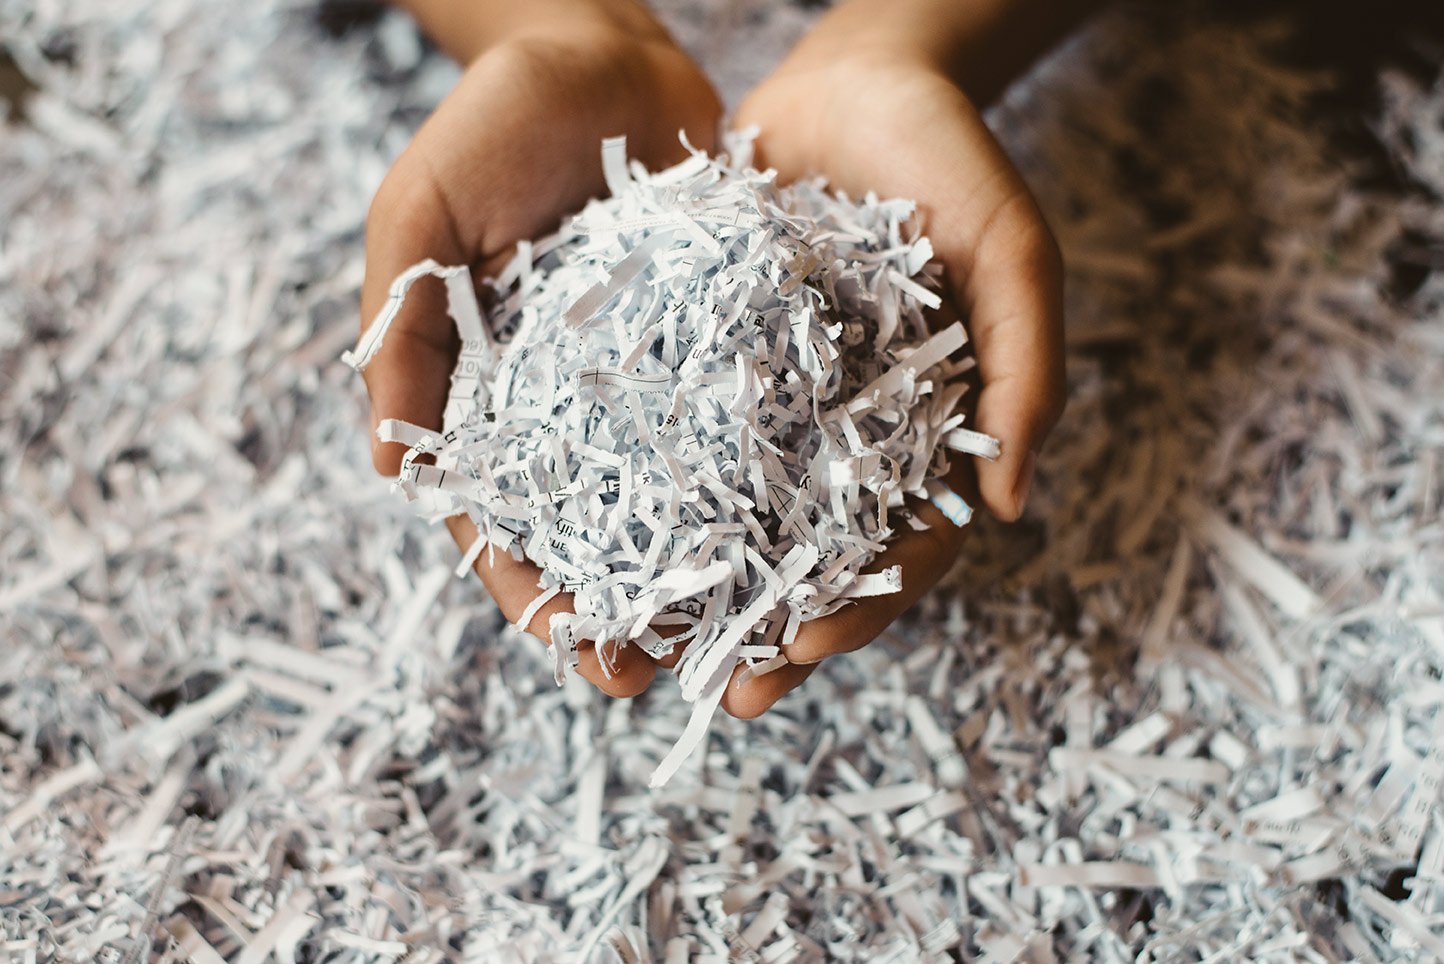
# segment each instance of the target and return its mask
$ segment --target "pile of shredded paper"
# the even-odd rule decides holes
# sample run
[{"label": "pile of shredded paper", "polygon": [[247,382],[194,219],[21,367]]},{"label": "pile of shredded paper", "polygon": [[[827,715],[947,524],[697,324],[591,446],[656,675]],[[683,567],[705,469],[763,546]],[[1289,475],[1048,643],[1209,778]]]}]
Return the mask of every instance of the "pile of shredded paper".
[{"label": "pile of shredded paper", "polygon": [[[939,308],[942,299],[916,281],[933,254],[927,239],[904,239],[900,230],[914,208],[906,201],[852,203],[811,182],[779,188],[773,175],[746,166],[752,143],[739,136],[735,162],[698,152],[666,171],[627,170],[624,138],[604,143],[602,160],[612,198],[593,202],[558,233],[521,249],[495,282],[497,308],[484,321],[466,268],[423,262],[404,273],[349,361],[360,369],[374,356],[414,281],[433,274],[447,280],[449,310],[462,344],[441,430],[383,419],[377,434],[409,445],[397,484],[431,513],[468,513],[480,532],[458,569],[464,573],[483,551],[508,550],[541,566],[542,582],[518,626],[564,590],[576,609],[549,619],[557,684],[577,661],[578,640],[597,640],[604,673],[618,646],[634,642],[659,659],[684,644],[677,670],[684,698],[699,703],[693,723],[652,780],[660,786],[698,743],[739,661],[755,676],[780,666],[801,622],[828,614],[857,598],[899,591],[900,567],[860,574],[901,524],[923,527],[904,507],[905,495],[930,499],[958,525],[967,524],[971,508],[937,478],[949,468],[940,445],[992,458],[998,441],[962,427],[957,405],[969,386],[957,378],[974,360],[947,358],[967,341],[960,322],[929,337],[921,308]],[[664,636],[651,627],[659,617],[673,628]]]},{"label": "pile of shredded paper", "polygon": [[[388,165],[457,76],[395,12],[329,37],[311,4],[279,0],[0,0],[0,677],[0,962],[375,964],[1009,962],[1429,962],[1444,958],[1444,271],[1444,87],[1437,60],[1365,79],[1374,146],[1333,140],[1313,110],[1335,80],[1282,59],[1288,23],[1221,22],[1195,8],[1129,6],[1100,19],[1013,90],[988,119],[1039,195],[1068,261],[1070,408],[1047,445],[1026,519],[1007,527],[978,514],[960,567],[874,645],[822,663],[805,683],[751,723],[720,715],[664,788],[648,785],[695,710],[668,680],[632,700],[612,700],[573,678],[556,688],[545,647],[517,636],[473,583],[454,579],[457,552],[444,532],[421,524],[370,467],[363,392],[338,355],[356,342],[364,212]],[[805,22],[811,4],[669,0],[657,4],[732,97]]]}]

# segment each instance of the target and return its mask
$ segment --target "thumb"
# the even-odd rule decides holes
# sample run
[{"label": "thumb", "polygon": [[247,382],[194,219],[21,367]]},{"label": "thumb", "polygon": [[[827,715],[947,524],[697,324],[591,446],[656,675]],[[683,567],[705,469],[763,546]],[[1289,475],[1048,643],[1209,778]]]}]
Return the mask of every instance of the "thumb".
[{"label": "thumb", "polygon": [[1062,411],[1066,397],[1063,334],[1063,265],[1058,247],[1027,187],[970,103],[959,93],[948,110],[938,110],[930,137],[916,145],[916,181],[922,186],[920,209],[956,301],[968,320],[982,386],[976,409],[976,429],[998,438],[1003,446],[998,460],[976,464],[979,495],[990,512],[1007,522],[1019,517],[1027,500],[1037,453]]},{"label": "thumb", "polygon": [[990,512],[1007,522],[1020,517],[1030,491],[1037,453],[1062,412],[1066,398],[1062,314],[1062,262],[1057,246],[1030,197],[1023,193],[995,218],[979,245],[969,273],[961,283],[960,301],[968,311],[982,386],[976,409],[976,428],[1001,440],[1002,450],[998,460],[977,464],[978,491]]},{"label": "thumb", "polygon": [[[459,345],[453,324],[447,315],[441,283],[427,279],[415,283],[387,335],[386,343],[362,372],[370,396],[373,464],[380,474],[395,475],[407,448],[398,442],[383,443],[374,435],[377,424],[390,417],[430,428],[439,428]],[[361,304],[363,328],[386,305],[390,282],[410,266],[429,257],[445,265],[464,263],[468,260],[454,232],[445,199],[424,170],[403,154],[376,194],[368,214],[366,230],[366,265]]]}]

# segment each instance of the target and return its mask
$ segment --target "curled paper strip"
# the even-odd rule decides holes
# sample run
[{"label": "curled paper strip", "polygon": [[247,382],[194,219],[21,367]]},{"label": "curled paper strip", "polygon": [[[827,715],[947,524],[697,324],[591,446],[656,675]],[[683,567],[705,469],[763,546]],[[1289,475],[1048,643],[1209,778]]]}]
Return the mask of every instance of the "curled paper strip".
[{"label": "curled paper strip", "polygon": [[[895,532],[889,515],[909,496],[933,502],[954,525],[966,525],[972,510],[938,478],[948,471],[947,450],[995,458],[997,441],[963,427],[961,374],[973,359],[952,357],[968,340],[961,323],[930,334],[922,310],[940,304],[926,267],[933,251],[926,240],[903,237],[911,202],[836,198],[814,182],[779,188],[774,176],[699,153],[657,175],[626,164],[623,140],[602,145],[610,198],[592,202],[555,235],[521,249],[495,282],[494,306],[484,324],[465,270],[423,261],[395,280],[390,299],[348,360],[360,369],[374,355],[413,283],[428,274],[442,278],[463,348],[441,431],[384,420],[378,434],[409,445],[397,485],[434,513],[468,514],[488,543],[540,565],[544,598],[570,592],[575,611],[550,617],[559,683],[581,640],[596,640],[604,672],[629,642],[660,656],[685,642],[677,673],[685,697],[698,705],[682,739],[657,769],[653,782],[664,782],[706,733],[706,724],[739,661],[753,677],[779,666],[778,631],[823,616],[861,597],[898,592],[904,577],[897,567],[861,574]],[[674,627],[666,639],[651,627],[655,621]],[[738,140],[733,149],[748,157],[751,143]]]}]

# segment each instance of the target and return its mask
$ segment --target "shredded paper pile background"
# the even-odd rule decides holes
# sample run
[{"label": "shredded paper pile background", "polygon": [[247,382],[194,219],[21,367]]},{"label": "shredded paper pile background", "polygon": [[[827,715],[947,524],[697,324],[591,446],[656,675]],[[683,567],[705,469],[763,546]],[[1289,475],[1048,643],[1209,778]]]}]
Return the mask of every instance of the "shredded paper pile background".
[{"label": "shredded paper pile background", "polygon": [[[337,357],[355,340],[364,210],[386,167],[456,75],[394,14],[340,29],[348,4],[0,0],[0,74],[10,116],[0,133],[0,960],[368,962],[699,961],[1423,961],[1444,958],[1444,297],[1444,84],[1435,47],[1351,82],[1373,133],[1341,140],[1326,110],[1340,77],[1297,59],[1299,25],[1190,12],[1108,14],[1051,58],[989,115],[1053,219],[1069,263],[1070,408],[1045,454],[1027,518],[1011,527],[978,518],[965,560],[916,610],[865,652],[832,660],[758,722],[716,719],[708,745],[660,792],[646,781],[690,709],[666,676],[635,701],[610,701],[580,684],[556,689],[543,647],[507,628],[475,583],[455,581],[450,539],[414,520],[369,467],[361,386]],[[661,10],[734,100],[806,24],[812,6],[669,2]]]}]

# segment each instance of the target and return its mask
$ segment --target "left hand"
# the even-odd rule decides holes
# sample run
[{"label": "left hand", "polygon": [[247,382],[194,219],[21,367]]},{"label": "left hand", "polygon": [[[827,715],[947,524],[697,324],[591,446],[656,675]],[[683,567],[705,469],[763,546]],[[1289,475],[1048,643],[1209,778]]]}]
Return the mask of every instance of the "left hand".
[{"label": "left hand", "polygon": [[[520,35],[499,39],[487,46],[454,34],[444,36],[463,51],[482,46],[454,89],[417,134],[379,188],[367,220],[367,259],[362,301],[363,322],[373,318],[386,301],[391,280],[410,265],[430,256],[443,264],[468,264],[478,276],[493,274],[511,258],[517,242],[552,231],[564,216],[606,189],[599,150],[603,137],[626,134],[631,152],[655,169],[686,157],[677,132],[684,129],[694,144],[712,148],[721,106],[704,74],[659,26],[651,32],[588,20],[589,3],[576,3],[568,16],[543,17],[529,4],[516,4],[510,19],[523,21]],[[374,438],[374,428],[387,417],[439,430],[458,345],[440,285],[425,282],[413,288],[384,345],[364,373],[372,405],[373,461],[379,473],[395,476],[406,446]],[[516,622],[540,592],[540,567],[500,551],[482,553],[473,567],[507,619]],[[621,646],[607,668],[592,640],[578,643],[578,673],[612,696],[636,696],[652,682],[657,666],[639,646]],[[552,598],[523,628],[550,643],[549,618],[571,606],[570,593]],[[447,519],[448,528],[463,552],[479,537],[476,527],[464,513]],[[593,5],[619,16],[619,3]]]},{"label": "left hand", "polygon": [[[805,44],[743,101],[735,120],[736,127],[759,126],[756,166],[776,168],[783,182],[816,173],[827,176],[831,186],[858,198],[871,189],[880,196],[916,199],[918,228],[928,235],[943,266],[946,291],[969,324],[982,384],[972,427],[1002,440],[1000,459],[973,465],[967,456],[955,455],[947,484],[973,505],[980,501],[995,517],[1011,522],[1020,516],[1028,495],[1036,452],[1061,413],[1065,397],[1062,324],[1062,265],[1059,250],[1023,180],[986,127],[977,109],[957,85],[924,57],[874,46],[851,53]],[[863,599],[831,615],[804,624],[786,654],[791,664],[742,685],[729,684],[721,705],[735,717],[754,718],[803,681],[822,658],[863,648],[932,587],[955,562],[967,534],[928,502],[912,507],[929,528],[924,531],[903,530],[869,568],[874,571],[899,563],[903,570],[902,592]]]}]

